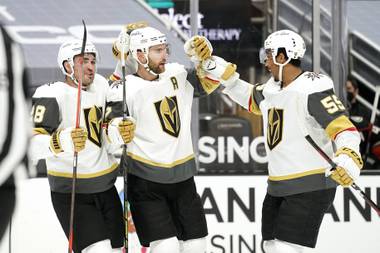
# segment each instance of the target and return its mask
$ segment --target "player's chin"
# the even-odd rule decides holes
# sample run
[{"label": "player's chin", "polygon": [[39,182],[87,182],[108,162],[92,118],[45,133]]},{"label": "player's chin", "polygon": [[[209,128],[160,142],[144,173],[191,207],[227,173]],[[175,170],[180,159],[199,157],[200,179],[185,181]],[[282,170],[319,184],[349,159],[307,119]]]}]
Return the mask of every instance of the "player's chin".
[{"label": "player's chin", "polygon": [[90,86],[93,82],[94,81],[94,77],[90,78],[85,78],[83,82],[83,86],[86,87]]},{"label": "player's chin", "polygon": [[159,64],[157,68],[158,71],[156,72],[161,73],[165,72],[165,64]]},{"label": "player's chin", "polygon": [[278,81],[279,79],[278,75],[273,73],[272,71],[271,74],[275,81]]}]

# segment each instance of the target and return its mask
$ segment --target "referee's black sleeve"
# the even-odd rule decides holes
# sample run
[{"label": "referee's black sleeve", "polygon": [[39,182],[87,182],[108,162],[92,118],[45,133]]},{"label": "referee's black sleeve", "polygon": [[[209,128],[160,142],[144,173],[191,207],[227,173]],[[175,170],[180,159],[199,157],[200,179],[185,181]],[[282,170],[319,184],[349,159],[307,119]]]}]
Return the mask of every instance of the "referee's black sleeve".
[{"label": "referee's black sleeve", "polygon": [[0,41],[0,130],[0,186],[12,174],[13,170],[27,161],[26,157],[28,142],[28,137],[30,129],[30,124],[28,119],[29,115],[29,103],[27,99],[27,78],[24,66],[24,62],[22,52],[20,46],[13,41],[3,26],[1,26]]}]

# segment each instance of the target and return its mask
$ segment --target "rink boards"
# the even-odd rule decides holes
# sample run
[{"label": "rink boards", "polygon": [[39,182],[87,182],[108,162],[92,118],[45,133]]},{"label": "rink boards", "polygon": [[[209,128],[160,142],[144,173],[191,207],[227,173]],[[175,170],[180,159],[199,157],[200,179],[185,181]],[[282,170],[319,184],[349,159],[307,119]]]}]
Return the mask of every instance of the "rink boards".
[{"label": "rink boards", "polygon": [[[198,190],[204,204],[209,230],[207,253],[261,253],[260,243],[261,211],[261,206],[266,190],[266,176],[198,176],[196,179]],[[47,178],[24,180],[19,187],[17,208],[12,220],[11,235],[11,241],[12,253],[37,252],[56,253],[67,252],[67,241],[55,216],[50,200],[50,193]],[[344,190],[339,187],[333,207],[325,217],[321,229],[317,247],[314,251],[308,250],[307,252],[323,253],[321,252],[343,253],[358,252],[377,253],[380,247],[380,218],[364,202],[359,195],[349,189]],[[374,201],[380,202],[380,176],[362,176],[357,183],[369,194]],[[134,233],[131,237],[131,253],[142,252]],[[1,244],[0,253],[9,253],[9,232]],[[122,178],[118,178],[117,187],[122,193]]]}]

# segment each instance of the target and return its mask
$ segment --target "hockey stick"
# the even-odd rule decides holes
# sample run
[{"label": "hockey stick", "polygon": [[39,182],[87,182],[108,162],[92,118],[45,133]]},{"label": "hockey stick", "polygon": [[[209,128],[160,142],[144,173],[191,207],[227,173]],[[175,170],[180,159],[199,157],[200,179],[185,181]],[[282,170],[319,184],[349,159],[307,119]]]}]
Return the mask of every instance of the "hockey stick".
[{"label": "hockey stick", "polygon": [[[331,170],[335,170],[337,166],[337,164],[320,148],[311,137],[310,135],[306,135],[305,138],[322,157],[329,163],[332,168]],[[364,192],[359,186],[357,186],[355,182],[350,186],[355,190],[358,191],[359,195],[374,209],[379,216],[380,216],[380,207],[371,200]]]},{"label": "hockey stick", "polygon": [[[73,168],[72,188],[71,195],[70,221],[69,228],[69,244],[68,253],[71,253],[73,248],[73,233],[74,217],[75,197],[76,183],[77,175],[78,153],[79,152],[74,151]],[[79,128],[80,124],[81,104],[81,94],[83,77],[84,73],[83,61],[82,59],[81,66],[81,73],[80,77],[78,81],[77,101],[76,116],[76,123],[74,127]],[[87,32],[85,23],[83,19],[82,20],[84,31],[81,51],[80,55],[84,57],[85,48],[87,37]]]},{"label": "hockey stick", "polygon": [[[300,116],[305,114],[300,111],[300,108],[304,108],[300,105],[300,99],[298,96],[297,101],[297,111],[298,115],[297,118],[298,124],[302,133],[304,137],[315,150],[319,153],[321,157],[329,163],[332,168],[330,169],[332,170],[336,170],[337,164],[324,152],[312,138],[308,133],[306,127],[302,124]],[[380,208],[364,193],[360,187],[355,184],[357,183],[353,183],[351,186],[354,190],[358,191],[359,195],[374,209],[379,216],[380,216]]]},{"label": "hockey stick", "polygon": [[[128,194],[127,184],[128,182],[128,173],[127,154],[126,150],[128,145],[124,144],[123,146],[122,157],[121,155],[120,165],[124,166],[123,170],[124,186],[124,211],[123,215],[125,228],[124,241],[124,247],[123,249],[124,253],[128,253],[129,252],[128,243],[128,231],[129,227],[128,220],[128,198],[127,200]],[[125,35],[121,39],[121,62],[122,74],[123,96],[123,105],[122,109],[123,113],[123,120],[127,120],[128,112],[126,100],[126,91],[125,76],[126,72],[125,53],[125,45],[127,42]]]}]

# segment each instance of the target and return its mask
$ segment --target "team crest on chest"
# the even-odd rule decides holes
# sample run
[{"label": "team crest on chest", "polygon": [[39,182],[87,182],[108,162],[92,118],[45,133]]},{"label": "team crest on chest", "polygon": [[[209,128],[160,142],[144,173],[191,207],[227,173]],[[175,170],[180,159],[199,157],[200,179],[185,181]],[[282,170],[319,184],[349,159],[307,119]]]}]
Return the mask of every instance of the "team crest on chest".
[{"label": "team crest on chest", "polygon": [[272,108],[268,111],[268,115],[267,136],[267,143],[271,151],[274,148],[281,142],[283,133],[283,118],[284,120],[283,113],[283,109],[273,108]]},{"label": "team crest on chest", "polygon": [[84,113],[86,126],[88,134],[88,139],[96,145],[100,147],[101,147],[101,133],[102,113],[102,109],[101,107],[93,106],[94,107],[84,109]]},{"label": "team crest on chest", "polygon": [[163,131],[172,136],[177,137],[179,136],[180,128],[180,120],[178,104],[176,96],[171,96],[173,97],[166,97],[162,100],[154,103]]}]

